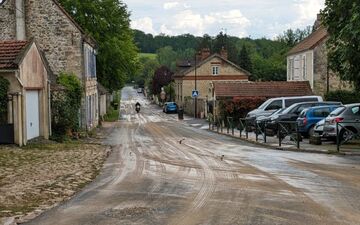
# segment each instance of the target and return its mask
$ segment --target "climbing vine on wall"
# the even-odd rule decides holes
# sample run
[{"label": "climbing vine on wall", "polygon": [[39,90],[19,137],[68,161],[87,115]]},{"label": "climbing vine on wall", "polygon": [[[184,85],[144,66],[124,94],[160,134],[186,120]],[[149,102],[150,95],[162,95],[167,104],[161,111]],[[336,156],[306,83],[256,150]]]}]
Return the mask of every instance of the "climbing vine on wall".
[{"label": "climbing vine on wall", "polygon": [[52,114],[52,129],[54,138],[61,141],[67,136],[79,130],[79,114],[81,105],[81,101],[83,93],[83,89],[80,80],[73,74],[69,74],[63,73],[59,75],[57,80],[58,84],[62,87],[53,91],[51,96]]},{"label": "climbing vine on wall", "polygon": [[7,122],[7,118],[8,98],[8,93],[10,84],[8,80],[2,77],[0,77],[0,124],[2,124]]}]

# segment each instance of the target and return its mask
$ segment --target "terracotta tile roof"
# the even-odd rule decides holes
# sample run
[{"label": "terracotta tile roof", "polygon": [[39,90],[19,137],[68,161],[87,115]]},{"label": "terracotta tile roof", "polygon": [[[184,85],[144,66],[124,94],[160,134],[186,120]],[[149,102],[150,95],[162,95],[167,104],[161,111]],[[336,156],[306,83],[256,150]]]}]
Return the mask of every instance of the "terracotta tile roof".
[{"label": "terracotta tile roof", "polygon": [[0,69],[16,69],[18,65],[17,66],[16,60],[23,52],[28,43],[27,41],[22,41],[10,40],[8,41],[0,41]]},{"label": "terracotta tile roof", "polygon": [[299,43],[288,52],[288,55],[292,55],[297,53],[309,50],[315,48],[320,42],[326,38],[327,38],[328,34],[327,30],[322,26],[319,28],[302,41]]},{"label": "terracotta tile roof", "polygon": [[265,98],[279,97],[302,96],[311,95],[313,94],[310,85],[308,81],[294,82],[278,81],[280,82],[220,82],[214,82],[215,93],[217,97],[267,97]]}]

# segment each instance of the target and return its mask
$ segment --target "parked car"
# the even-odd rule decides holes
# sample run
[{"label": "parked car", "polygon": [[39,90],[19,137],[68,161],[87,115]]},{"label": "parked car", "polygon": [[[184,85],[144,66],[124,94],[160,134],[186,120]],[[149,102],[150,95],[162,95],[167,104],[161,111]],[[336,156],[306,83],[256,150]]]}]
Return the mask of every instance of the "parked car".
[{"label": "parked car", "polygon": [[300,96],[296,97],[285,97],[273,98],[269,99],[266,101],[256,109],[249,112],[246,117],[248,121],[255,121],[257,117],[262,116],[269,116],[274,112],[279,109],[284,108],[286,108],[296,103],[303,102],[322,102],[323,100],[321,96]]},{"label": "parked car", "polygon": [[303,103],[298,103],[294,104],[287,108],[285,110],[278,114],[270,117],[270,121],[267,127],[267,128],[273,130],[276,134],[278,125],[276,124],[282,121],[287,122],[296,121],[299,115],[304,109],[316,106],[333,105],[342,105],[342,103],[340,102],[301,102]]},{"label": "parked car", "polygon": [[338,130],[340,140],[344,141],[345,140],[351,139],[354,134],[359,134],[360,130],[360,102],[355,104],[351,104],[342,106],[330,113],[330,114],[325,120],[324,130],[323,135],[324,137],[333,138],[333,139],[337,137],[336,124],[340,122],[339,131]]},{"label": "parked car", "polygon": [[178,109],[178,107],[176,103],[174,102],[166,102],[165,104],[164,102],[163,112],[168,113],[176,113]]},{"label": "parked car", "polygon": [[325,123],[325,118],[321,120],[315,124],[314,129],[314,134],[318,134],[319,136],[323,136],[323,130]]},{"label": "parked car", "polygon": [[297,119],[298,129],[299,132],[305,137],[314,135],[314,131],[316,123],[325,118],[333,111],[338,108],[339,108],[339,105],[330,105],[328,106],[320,106],[312,107],[305,109],[302,111]]}]

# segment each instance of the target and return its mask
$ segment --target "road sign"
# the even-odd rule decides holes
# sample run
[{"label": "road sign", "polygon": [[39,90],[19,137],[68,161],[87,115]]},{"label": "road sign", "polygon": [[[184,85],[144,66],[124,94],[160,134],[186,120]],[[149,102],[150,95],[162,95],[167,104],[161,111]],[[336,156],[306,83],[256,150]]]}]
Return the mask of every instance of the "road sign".
[{"label": "road sign", "polygon": [[192,92],[192,96],[193,98],[197,98],[199,95],[199,91],[197,90],[193,90]]},{"label": "road sign", "polygon": [[163,100],[165,100],[166,96],[166,93],[165,92],[161,92],[160,94],[160,98]]}]

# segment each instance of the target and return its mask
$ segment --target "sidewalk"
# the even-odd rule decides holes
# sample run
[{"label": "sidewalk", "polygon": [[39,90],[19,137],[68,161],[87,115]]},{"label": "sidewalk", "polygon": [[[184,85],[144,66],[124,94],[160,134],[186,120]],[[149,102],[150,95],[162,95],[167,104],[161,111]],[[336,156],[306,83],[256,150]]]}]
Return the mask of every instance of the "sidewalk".
[{"label": "sidewalk", "polygon": [[239,139],[254,144],[264,147],[279,150],[315,153],[330,154],[353,155],[360,155],[360,143],[355,143],[343,145],[340,148],[340,152],[337,152],[337,146],[335,142],[323,140],[321,145],[317,145],[309,144],[309,139],[303,139],[300,143],[300,148],[298,149],[295,142],[290,140],[290,137],[286,137],[282,142],[280,147],[279,145],[279,141],[276,136],[272,137],[268,136],[266,137],[266,144],[263,135],[258,135],[258,141],[256,141],[256,136],[254,132],[248,132],[248,138],[246,138],[246,133],[243,131],[240,138],[240,131],[234,128],[234,134],[232,134],[232,130],[229,128],[229,134],[226,127],[223,128],[222,133],[220,127],[217,131],[216,125],[213,129],[209,129],[209,124],[207,120],[201,119],[193,119],[185,121],[192,127],[205,130],[216,133],[220,135],[224,135]]}]

